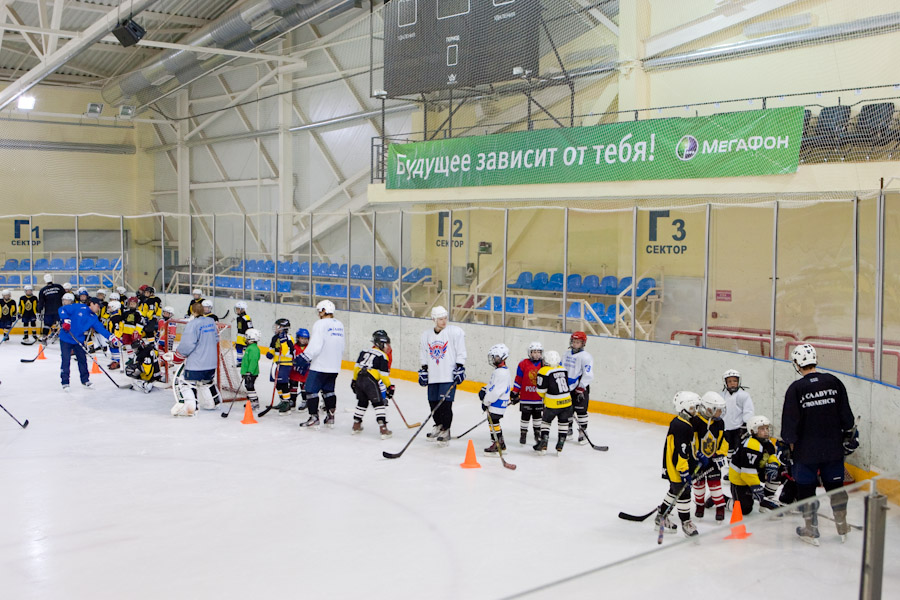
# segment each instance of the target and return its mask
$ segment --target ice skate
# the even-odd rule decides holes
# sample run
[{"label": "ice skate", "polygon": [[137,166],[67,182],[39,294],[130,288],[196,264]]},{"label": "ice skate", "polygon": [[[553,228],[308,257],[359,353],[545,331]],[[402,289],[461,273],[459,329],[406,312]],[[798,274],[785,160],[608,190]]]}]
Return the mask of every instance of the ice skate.
[{"label": "ice skate", "polygon": [[87,388],[91,388],[93,387],[93,383],[91,381],[87,381],[82,383],[83,387]]},{"label": "ice skate", "polygon": [[555,449],[556,449],[557,453],[561,453],[563,449],[565,443],[566,437],[565,435],[560,435],[557,442]]},{"label": "ice skate", "polygon": [[117,361],[111,361],[108,366],[109,371],[110,370],[118,370],[120,367],[120,363]]},{"label": "ice skate", "polygon": [[814,513],[810,516],[804,516],[804,526],[796,528],[796,531],[801,540],[814,546],[819,546],[819,535],[817,514]]},{"label": "ice skate", "polygon": [[435,441],[440,433],[441,429],[440,425],[434,424],[432,431],[426,434],[426,438],[430,441]]},{"label": "ice skate", "polygon": [[392,431],[388,429],[387,425],[386,423],[380,424],[379,429],[380,434],[382,439],[389,439],[392,435]]},{"label": "ice skate", "polygon": [[449,429],[444,429],[442,428],[438,434],[436,438],[437,445],[441,447],[445,447],[449,445],[450,433]]},{"label": "ice skate", "polygon": [[715,519],[718,525],[725,521],[725,506],[717,506],[716,509]]},{"label": "ice skate", "polygon": [[780,507],[778,503],[774,501],[770,498],[766,497],[760,501],[760,512],[764,513],[766,512],[773,511]]},{"label": "ice skate", "polygon": [[520,435],[519,442],[522,446],[523,445],[527,443],[527,430],[520,430]]},{"label": "ice skate", "polygon": [[62,390],[65,392],[69,392],[70,388],[70,385],[66,383],[67,384],[62,384]]},{"label": "ice skate", "polygon": [[840,511],[835,510],[833,513],[837,531],[843,544],[846,541],[847,535],[850,531],[850,527],[847,521],[847,515],[846,510]]},{"label": "ice skate", "polygon": [[582,445],[586,445],[588,443],[583,431],[579,430],[578,440],[578,444]]},{"label": "ice skate", "polygon": [[320,425],[320,421],[318,415],[311,415],[307,421],[300,424],[300,427],[305,428],[312,428],[319,431]]},{"label": "ice skate", "polygon": [[667,514],[664,520],[662,518],[662,514],[658,512],[654,520],[654,526],[658,529],[662,525],[664,525],[664,533],[674,533],[678,530],[677,526],[671,520]]},{"label": "ice skate", "polygon": [[682,521],[682,531],[685,537],[690,537],[697,536],[699,533],[696,526],[690,519],[686,521]]},{"label": "ice skate", "polygon": [[[491,455],[498,455],[498,445],[496,441],[493,441],[491,445],[483,450],[485,453]],[[506,446],[504,441],[501,436],[499,439],[500,443],[499,447],[501,451],[506,451]]]},{"label": "ice skate", "polygon": [[361,421],[358,421],[354,420],[351,431],[355,435],[361,433],[364,429]]},{"label": "ice skate", "polygon": [[698,504],[695,509],[695,514],[694,516],[699,519],[704,517],[705,513],[705,506],[702,504]]},{"label": "ice skate", "polygon": [[291,407],[289,401],[282,401],[274,407],[278,412],[279,415],[284,416],[290,414]]},{"label": "ice skate", "polygon": [[542,436],[538,442],[533,446],[533,449],[540,454],[545,454],[547,450],[549,438],[549,433],[546,437]]},{"label": "ice skate", "polygon": [[334,416],[334,410],[328,410],[325,417],[324,424],[328,427],[333,429],[335,421]]}]

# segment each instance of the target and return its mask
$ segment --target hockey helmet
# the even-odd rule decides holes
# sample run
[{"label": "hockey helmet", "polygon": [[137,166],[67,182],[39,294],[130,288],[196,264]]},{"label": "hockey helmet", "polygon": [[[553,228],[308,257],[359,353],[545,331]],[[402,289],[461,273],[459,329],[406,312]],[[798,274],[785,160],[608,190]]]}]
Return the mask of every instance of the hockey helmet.
[{"label": "hockey helmet", "polygon": [[170,306],[165,306],[162,310],[163,315],[167,314],[172,315],[174,314],[174,308]]},{"label": "hockey helmet", "polygon": [[155,289],[153,286],[147,285],[144,289],[144,293],[150,296],[156,295],[155,294]]},{"label": "hockey helmet", "polygon": [[817,362],[817,354],[815,348],[810,344],[804,344],[794,348],[791,353],[791,360],[797,368],[812,366],[816,366]]},{"label": "hockey helmet", "polygon": [[[761,415],[757,415],[750,418],[747,423],[747,429],[750,435],[756,437],[760,437],[759,433],[759,429],[763,427],[769,428],[771,424],[770,420],[766,417]],[[768,437],[769,431],[761,437]]]},{"label": "hockey helmet", "polygon": [[133,303],[135,304],[139,304],[140,300],[136,296],[132,296],[128,298],[127,303],[129,306]]},{"label": "hockey helmet", "polygon": [[121,297],[122,296],[126,295],[127,290],[126,289],[126,288],[122,286],[118,286],[116,289],[117,293],[119,293]]},{"label": "hockey helmet", "polygon": [[192,290],[192,295],[198,297],[202,295],[202,293],[200,289],[198,288],[196,288]]},{"label": "hockey helmet", "polygon": [[273,325],[273,332],[277,334],[278,333],[289,330],[291,326],[290,321],[286,318],[278,318]]},{"label": "hockey helmet", "polygon": [[51,283],[53,280],[53,276],[50,274],[48,273],[44,275],[43,279],[45,283]]},{"label": "hockey helmet", "polygon": [[255,328],[251,328],[245,331],[245,337],[248,342],[253,343],[259,342],[261,337],[261,332]]},{"label": "hockey helmet", "polygon": [[680,391],[675,394],[673,402],[676,413],[683,415],[690,416],[694,415],[701,402],[700,396],[694,392],[690,391]]},{"label": "hockey helmet", "polygon": [[84,287],[80,287],[79,289],[78,287],[77,294],[79,296],[84,295],[88,295],[88,290]]},{"label": "hockey helmet", "polygon": [[26,284],[23,289],[27,292],[29,291],[33,291],[34,287],[30,284]]},{"label": "hockey helmet", "polygon": [[73,285],[69,282],[64,282],[62,285],[63,289],[67,291],[71,290],[72,286]]},{"label": "hockey helmet", "polygon": [[435,320],[443,318],[448,318],[449,316],[447,309],[442,306],[434,306],[431,311],[431,319]]},{"label": "hockey helmet", "polygon": [[63,302],[65,303],[69,303],[69,304],[73,303],[75,299],[73,294],[69,293],[65,293],[62,297]]},{"label": "hockey helmet", "polygon": [[101,288],[97,290],[96,295],[98,296],[103,295],[104,297],[110,294],[109,293],[105,288]]},{"label": "hockey helmet", "polygon": [[316,306],[317,313],[334,314],[335,310],[335,304],[329,300],[321,300]]},{"label": "hockey helmet", "polygon": [[704,417],[711,418],[716,417],[720,418],[725,415],[726,403],[723,397],[718,392],[712,391],[707,391],[701,398],[701,405]]},{"label": "hockey helmet", "polygon": [[205,309],[210,309],[210,311],[213,307],[213,304],[211,300],[205,299],[201,302],[201,306]]},{"label": "hockey helmet", "polygon": [[493,366],[498,366],[504,363],[504,361],[509,357],[509,349],[505,344],[501,343],[491,347],[488,353],[488,363]]},{"label": "hockey helmet", "polygon": [[380,329],[373,332],[372,337],[372,341],[375,346],[381,349],[383,349],[386,345],[391,343],[390,338],[385,330]]},{"label": "hockey helmet", "polygon": [[[723,380],[724,388],[731,393],[735,393],[740,387],[740,382],[741,376],[738,371],[733,369],[729,369],[722,376]],[[730,387],[728,386],[728,378],[737,378],[737,385]]]},{"label": "hockey helmet", "polygon": [[114,314],[121,310],[121,303],[117,301],[113,300],[108,303],[107,312],[110,314]]},{"label": "hockey helmet", "polygon": [[554,367],[561,365],[561,358],[558,352],[551,350],[544,354],[544,362],[547,366]]},{"label": "hockey helmet", "polygon": [[[539,360],[543,355],[543,345],[538,341],[534,341],[529,344],[528,349],[528,355],[531,360]],[[535,352],[539,352],[540,356],[536,359],[533,354]]]},{"label": "hockey helmet", "polygon": [[111,301],[115,300],[117,301],[121,300],[121,296],[118,292],[114,292],[109,295],[110,302]]},{"label": "hockey helmet", "polygon": [[307,329],[303,328],[298,328],[298,329],[295,334],[297,339],[307,339],[307,341],[310,337],[310,333]]},{"label": "hockey helmet", "polygon": [[247,306],[246,302],[242,301],[239,301],[235,303],[235,310],[238,311],[245,311],[247,310]]},{"label": "hockey helmet", "polygon": [[146,284],[144,284],[140,286],[139,289],[140,292],[144,292],[149,286]]},{"label": "hockey helmet", "polygon": [[587,341],[587,336],[585,332],[581,331],[576,331],[571,334],[570,340],[570,347],[572,347],[572,342],[579,340],[582,342],[581,348],[585,348]]},{"label": "hockey helmet", "polygon": [[7,289],[5,289],[0,292],[0,294],[4,297],[10,297],[11,295],[11,290]]}]

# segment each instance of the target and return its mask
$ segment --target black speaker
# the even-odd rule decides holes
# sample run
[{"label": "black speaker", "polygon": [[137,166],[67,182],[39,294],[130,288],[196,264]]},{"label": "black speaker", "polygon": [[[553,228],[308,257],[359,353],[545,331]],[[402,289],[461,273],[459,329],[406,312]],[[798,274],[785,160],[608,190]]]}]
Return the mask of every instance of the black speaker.
[{"label": "black speaker", "polygon": [[112,32],[123,47],[129,47],[134,45],[143,38],[146,32],[144,28],[134,21],[126,19],[117,27]]}]

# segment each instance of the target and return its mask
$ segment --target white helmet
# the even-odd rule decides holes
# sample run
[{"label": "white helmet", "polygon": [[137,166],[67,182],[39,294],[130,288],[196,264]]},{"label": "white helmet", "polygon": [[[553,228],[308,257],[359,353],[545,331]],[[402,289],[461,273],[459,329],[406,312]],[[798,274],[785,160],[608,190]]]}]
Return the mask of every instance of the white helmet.
[{"label": "white helmet", "polygon": [[544,361],[547,366],[554,367],[561,365],[561,358],[558,352],[552,350],[545,353],[544,357]]},{"label": "white helmet", "polygon": [[43,279],[45,283],[51,283],[53,280],[53,275],[48,273],[44,275]]},{"label": "white helmet", "polygon": [[261,333],[257,328],[251,328],[245,331],[245,337],[248,342],[259,342],[261,338]]},{"label": "white helmet", "polygon": [[84,287],[79,287],[77,290],[77,295],[88,294],[88,290]]},{"label": "white helmet", "polygon": [[162,312],[165,313],[174,314],[174,308],[170,306],[165,306],[167,307],[164,307]]},{"label": "white helmet", "polygon": [[62,285],[62,286],[66,291],[71,290],[72,285],[71,284],[70,282],[64,282]]},{"label": "white helmet", "polygon": [[213,302],[207,299],[204,299],[201,303],[201,304],[204,308],[208,308],[213,309]]},{"label": "white helmet", "polygon": [[243,301],[239,301],[235,303],[235,309],[238,310],[245,310],[246,312],[247,306],[246,302]]},{"label": "white helmet", "polygon": [[532,352],[539,351],[543,354],[544,349],[542,344],[538,341],[534,341],[529,344],[528,349],[528,357],[531,358]]},{"label": "white helmet", "polygon": [[121,295],[119,296],[125,295],[127,291],[125,287],[123,286],[118,286],[116,289],[116,291]]},{"label": "white helmet", "polygon": [[509,348],[502,342],[491,347],[488,353],[488,362],[493,366],[497,366],[503,363],[509,357]]},{"label": "white helmet", "polygon": [[110,302],[111,300],[120,301],[121,297],[119,293],[118,292],[114,292],[109,295]]},{"label": "white helmet", "polygon": [[697,408],[701,402],[699,395],[694,392],[688,391],[680,391],[675,394],[673,402],[676,413],[681,414],[691,415],[695,414]]},{"label": "white helmet", "polygon": [[701,405],[704,415],[708,418],[716,417],[716,411],[721,411],[718,416],[720,418],[725,415],[726,406],[726,402],[718,392],[712,391],[707,391],[701,398]]},{"label": "white helmet", "polygon": [[202,295],[202,293],[200,289],[199,288],[195,288],[192,292],[192,295]]},{"label": "white helmet", "polygon": [[3,289],[1,293],[0,291],[0,295],[5,296],[3,297],[10,296],[11,296],[11,290],[7,289]]},{"label": "white helmet", "polygon": [[33,291],[34,287],[30,284],[26,284],[23,289],[26,291]]},{"label": "white helmet", "polygon": [[817,362],[817,356],[815,348],[810,344],[804,344],[794,348],[791,353],[792,362],[798,367],[816,366]]},{"label": "white helmet", "polygon": [[105,296],[108,295],[108,290],[104,289],[106,288],[102,288],[98,290],[97,291],[95,295],[99,296],[101,294]]},{"label": "white helmet", "polygon": [[65,293],[62,298],[63,302],[64,301],[74,302],[74,295],[70,293]]},{"label": "white helmet", "polygon": [[324,311],[327,314],[334,314],[335,310],[335,304],[329,300],[321,300],[316,306],[316,310],[320,313]]},{"label": "white helmet", "polygon": [[434,320],[442,318],[446,318],[450,316],[447,309],[442,306],[434,306],[431,311],[431,318]]},{"label": "white helmet", "polygon": [[728,390],[729,392],[734,393],[738,390],[736,388],[733,390],[728,388],[727,379],[732,377],[737,378],[738,382],[737,387],[740,387],[740,382],[741,376],[738,370],[730,369],[725,371],[722,377],[724,386],[724,389]]},{"label": "white helmet", "polygon": [[770,420],[766,417],[761,415],[757,415],[750,418],[747,423],[747,427],[748,431],[752,436],[756,436],[759,428],[764,427],[769,427],[771,424]]},{"label": "white helmet", "polygon": [[121,302],[113,300],[109,302],[107,309],[108,313],[112,314],[121,311]]}]

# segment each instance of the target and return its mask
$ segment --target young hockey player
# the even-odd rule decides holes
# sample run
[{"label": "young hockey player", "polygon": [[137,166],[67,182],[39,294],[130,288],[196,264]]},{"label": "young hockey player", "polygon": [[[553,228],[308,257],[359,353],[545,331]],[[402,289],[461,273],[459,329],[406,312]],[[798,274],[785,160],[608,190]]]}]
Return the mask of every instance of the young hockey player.
[{"label": "young hockey player", "polygon": [[90,297],[88,291],[85,287],[81,287],[77,289],[76,298],[76,302],[83,304],[87,304]]},{"label": "young hockey player", "polygon": [[729,470],[729,478],[733,498],[739,502],[744,517],[752,512],[754,500],[763,501],[765,492],[762,484],[767,478],[767,473],[777,474],[780,466],[774,446],[769,439],[770,421],[766,416],[758,415],[750,418],[746,428],[750,435],[734,452]]},{"label": "young hockey player", "polygon": [[[34,344],[38,339],[36,324],[37,320],[37,309],[38,299],[33,293],[33,288],[31,284],[24,285],[24,295],[20,296],[18,307],[18,313],[22,321],[23,329],[23,338],[21,343],[27,345]],[[29,341],[29,331],[33,338]]]},{"label": "young hockey player", "polygon": [[718,392],[709,391],[702,396],[699,408],[691,420],[694,431],[693,445],[701,469],[705,470],[713,464],[717,467],[707,475],[696,477],[693,482],[693,490],[696,518],[703,518],[705,512],[706,492],[708,487],[711,499],[716,509],[715,519],[718,523],[725,519],[726,500],[721,487],[722,469],[726,462],[727,447],[724,441],[724,428],[722,417],[725,411],[725,401]]},{"label": "young hockey player", "polygon": [[546,453],[549,441],[550,430],[553,419],[557,420],[558,439],[556,446],[557,452],[562,452],[574,411],[572,395],[565,369],[560,365],[561,361],[558,351],[547,351],[544,356],[545,365],[538,372],[536,380],[536,388],[543,401],[544,406],[542,415],[541,432],[541,440],[533,446],[534,450],[542,454]]},{"label": "young hockey player", "polygon": [[333,429],[336,406],[335,386],[338,373],[340,371],[345,342],[344,325],[334,317],[335,306],[330,300],[321,300],[316,307],[320,319],[313,326],[308,347],[294,359],[294,363],[301,372],[310,371],[305,386],[309,416],[307,421],[299,426],[319,428],[318,406],[320,391],[326,410],[325,425]]},{"label": "young hockey player", "polygon": [[133,296],[128,299],[126,307],[122,309],[121,336],[122,343],[120,348],[126,363],[130,357],[132,352],[132,342],[136,339],[142,337],[142,328],[144,324],[144,320],[139,311],[139,299]]},{"label": "young hockey player", "polygon": [[154,339],[150,337],[133,340],[132,347],[134,354],[125,367],[125,374],[130,378],[138,379],[140,383],[134,385],[132,389],[139,389],[145,393],[149,393],[153,390],[155,381],[159,381],[161,377],[160,373],[159,354]]},{"label": "young hockey player", "polygon": [[[583,331],[575,331],[570,338],[570,345],[565,355],[563,365],[568,375],[569,386],[572,390],[572,394],[575,418],[579,427],[579,434],[578,441],[580,445],[588,443],[583,432],[588,428],[588,413],[590,390],[590,384],[594,376],[593,367],[593,357],[585,349],[587,337]],[[573,426],[570,422],[568,433],[571,437],[573,433]]]},{"label": "young hockey player", "polygon": [[386,401],[393,397],[395,386],[391,384],[389,375],[390,367],[385,349],[390,347],[390,338],[384,330],[377,330],[372,335],[372,341],[373,347],[361,351],[356,362],[351,383],[351,388],[357,399],[357,403],[354,413],[352,431],[355,435],[363,431],[363,419],[369,403],[373,406],[382,439],[390,438],[392,434],[387,425],[386,414]]},{"label": "young hockey player", "polygon": [[691,520],[691,500],[690,489],[696,465],[693,449],[694,431],[691,421],[700,403],[700,398],[696,393],[688,391],[679,391],[675,396],[673,401],[676,415],[670,423],[666,438],[662,463],[663,477],[669,481],[669,491],[659,507],[654,523],[657,528],[663,524],[666,532],[678,531],[676,527],[666,514],[664,522],[662,517],[675,504],[684,535],[688,537],[699,535],[697,529]]},{"label": "young hockey player", "polygon": [[479,391],[479,397],[482,402],[482,409],[488,413],[492,442],[490,446],[483,451],[490,455],[499,455],[499,450],[506,450],[506,447],[500,423],[510,400],[510,375],[506,363],[509,353],[508,347],[501,343],[492,346],[488,353],[488,362],[494,370],[489,383]]},{"label": "young hockey player", "polygon": [[278,318],[273,325],[273,334],[269,346],[269,350],[266,355],[268,359],[272,360],[272,371],[271,381],[275,382],[275,387],[278,392],[280,401],[275,407],[281,415],[287,415],[290,411],[290,375],[293,365],[293,355],[294,341],[289,331],[291,326],[289,320],[285,318]]},{"label": "young hockey player", "polygon": [[52,275],[48,273],[44,275],[44,280],[46,284],[40,291],[38,295],[38,303],[37,312],[42,315],[42,324],[41,339],[42,343],[46,343],[51,333],[55,333],[58,328],[59,318],[58,311],[62,304],[62,297],[65,292],[63,287],[58,284],[54,283]]},{"label": "young hockey player", "polygon": [[[307,409],[307,395],[305,389],[305,385],[308,377],[309,371],[301,368],[295,364],[290,373],[291,393],[291,406],[296,408],[299,412]],[[309,343],[310,332],[304,328],[299,328],[295,333],[294,356],[294,360],[304,352]],[[300,401],[297,400],[299,394]]]},{"label": "young hockey player", "polygon": [[203,314],[208,317],[212,319],[216,322],[219,322],[219,317],[213,313],[213,301],[205,299],[200,303],[203,308]]},{"label": "young hockey player", "polygon": [[167,306],[162,309],[162,313],[159,322],[159,337],[158,348],[161,354],[168,351],[170,345],[175,341],[169,339],[168,322],[174,318],[174,310],[171,306]]},{"label": "young hockey player", "polygon": [[11,297],[12,294],[10,289],[4,289],[0,295],[0,330],[3,334],[2,338],[4,342],[9,339],[12,327],[17,320],[17,304]]},{"label": "young hockey player", "polygon": [[[121,304],[117,301],[113,300],[108,305],[107,309],[109,316],[105,324],[108,330],[112,331],[114,335],[121,339],[123,332],[123,323],[124,317],[121,310]],[[113,344],[109,343],[111,361],[107,367],[111,370],[116,370],[120,368],[121,354],[121,344]]]},{"label": "young hockey player", "polygon": [[244,331],[245,343],[245,347],[244,358],[241,362],[241,375],[243,379],[245,388],[253,410],[255,411],[259,409],[258,395],[255,389],[255,385],[259,372],[259,367],[260,351],[258,345],[261,336],[261,332],[253,327]]},{"label": "young hockey player", "polygon": [[524,445],[527,441],[527,435],[529,420],[532,424],[536,444],[540,441],[543,404],[541,397],[536,388],[536,380],[538,371],[544,366],[543,359],[543,345],[536,341],[528,345],[528,358],[522,360],[518,365],[511,394],[511,404],[520,403],[520,434],[519,443]]},{"label": "young hockey player", "polygon": [[[434,325],[425,330],[420,337],[420,368],[418,372],[419,385],[428,388],[428,401],[431,409],[434,413],[434,429],[427,437],[443,446],[449,443],[453,413],[452,409],[456,389],[465,379],[465,362],[466,358],[465,335],[461,328],[448,324],[449,313],[443,306],[435,306],[430,313]],[[437,407],[443,397],[443,403]]]},{"label": "young hockey player", "polygon": [[143,297],[140,299],[139,312],[146,320],[157,319],[161,316],[161,301],[155,294],[155,289],[151,286],[142,286]]},{"label": "young hockey player", "polygon": [[186,312],[185,318],[189,318],[193,315],[192,310],[195,304],[202,304],[203,300],[201,291],[198,287],[198,289],[193,289],[192,294],[192,299]]},{"label": "young hockey player", "polygon": [[245,336],[247,330],[253,328],[252,319],[246,314],[247,304],[243,301],[239,301],[235,303],[236,333],[235,349],[236,353],[236,366],[240,368],[244,349],[247,343]]},{"label": "young hockey player", "polygon": [[723,418],[725,431],[725,440],[728,445],[728,459],[730,460],[733,454],[741,445],[741,439],[749,420],[754,414],[754,405],[749,393],[740,385],[741,375],[737,370],[729,369],[723,375],[723,390],[721,394],[725,401],[726,405]]}]

